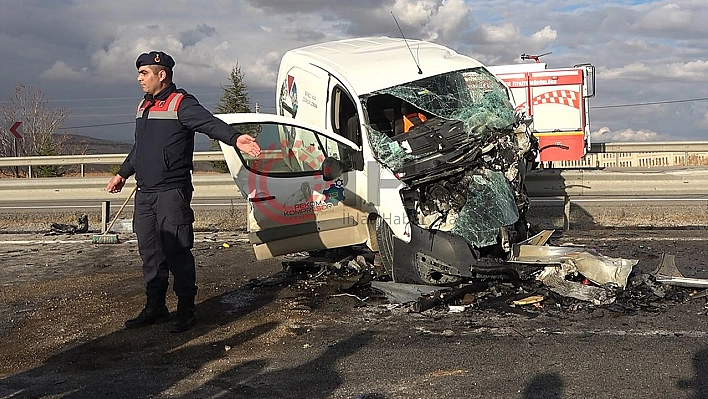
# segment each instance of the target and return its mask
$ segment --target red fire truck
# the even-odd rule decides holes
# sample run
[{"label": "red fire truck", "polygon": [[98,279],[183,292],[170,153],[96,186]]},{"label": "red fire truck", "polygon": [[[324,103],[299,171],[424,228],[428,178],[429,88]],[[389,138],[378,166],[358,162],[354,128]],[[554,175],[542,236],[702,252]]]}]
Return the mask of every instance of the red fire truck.
[{"label": "red fire truck", "polygon": [[530,125],[535,136],[539,139],[540,162],[571,160],[580,160],[590,147],[589,99],[595,95],[595,67],[591,64],[580,64],[570,68],[547,68],[547,64],[539,62],[538,56],[522,55],[521,59],[534,59],[535,63],[492,66],[487,68],[506,83],[511,90],[517,111],[524,113],[532,121]]}]

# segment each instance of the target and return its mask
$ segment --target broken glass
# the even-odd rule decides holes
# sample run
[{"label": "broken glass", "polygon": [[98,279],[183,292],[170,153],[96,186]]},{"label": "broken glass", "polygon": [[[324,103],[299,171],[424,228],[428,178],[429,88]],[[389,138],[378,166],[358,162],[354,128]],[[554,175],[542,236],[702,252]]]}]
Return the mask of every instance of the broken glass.
[{"label": "broken glass", "polygon": [[509,99],[507,89],[493,75],[483,68],[476,68],[467,70],[451,72],[393,87],[379,91],[378,94],[387,94],[405,101],[402,105],[402,109],[409,111],[416,108],[423,111],[446,119],[462,121],[470,138],[477,140],[487,139],[493,130],[502,130],[514,125],[516,118],[514,109]]},{"label": "broken glass", "polygon": [[401,168],[405,162],[411,161],[413,157],[406,153],[406,151],[396,142],[384,133],[367,126],[368,135],[377,156],[384,165],[394,170]]},{"label": "broken glass", "polygon": [[459,213],[454,227],[450,232],[460,235],[471,245],[481,247],[496,244],[500,227],[512,225],[518,220],[519,215],[510,186],[501,172],[486,170],[481,174],[475,174],[468,187],[467,200]]},{"label": "broken glass", "polygon": [[[481,149],[502,136],[508,135],[517,123],[517,118],[506,87],[484,68],[473,68],[459,71],[454,71],[385,89],[363,96],[362,100],[368,116],[367,127],[370,142],[378,159],[387,167],[395,171],[414,161],[430,158],[434,153],[452,153],[456,150],[468,154],[476,148]],[[422,114],[427,120],[417,128],[403,131],[404,116],[412,113]],[[447,158],[435,163],[450,164]],[[458,153],[450,156],[455,158],[459,163]]]}]

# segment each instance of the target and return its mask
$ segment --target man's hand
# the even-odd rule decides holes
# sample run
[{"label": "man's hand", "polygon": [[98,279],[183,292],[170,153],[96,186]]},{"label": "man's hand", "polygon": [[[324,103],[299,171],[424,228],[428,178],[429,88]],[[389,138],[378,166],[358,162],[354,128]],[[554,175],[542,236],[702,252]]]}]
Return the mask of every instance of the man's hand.
[{"label": "man's hand", "polygon": [[246,134],[242,134],[237,137],[235,145],[238,149],[256,158],[261,154],[261,150],[259,146],[254,137]]},{"label": "man's hand", "polygon": [[116,193],[120,192],[125,184],[126,181],[127,180],[118,174],[112,178],[109,182],[107,186],[107,191],[111,193]]}]

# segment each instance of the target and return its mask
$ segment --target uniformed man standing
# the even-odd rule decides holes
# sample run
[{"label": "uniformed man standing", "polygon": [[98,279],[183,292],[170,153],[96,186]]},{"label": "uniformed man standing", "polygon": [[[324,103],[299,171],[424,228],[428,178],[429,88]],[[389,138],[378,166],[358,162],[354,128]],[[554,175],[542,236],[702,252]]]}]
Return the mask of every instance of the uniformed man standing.
[{"label": "uniformed man standing", "polygon": [[230,144],[255,157],[260,154],[260,148],[253,137],[240,133],[213,115],[200,104],[195,97],[176,87],[172,81],[174,62],[173,58],[163,52],[153,51],[137,57],[138,80],[145,94],[137,109],[135,132],[135,143],[116,176],[108,182],[107,191],[114,193],[121,191],[128,177],[135,175],[137,186],[133,221],[141,259],[147,299],[145,307],[137,316],[124,322],[128,329],[169,321],[169,313],[165,302],[170,271],[174,278],[174,290],[178,298],[177,315],[168,327],[171,332],[181,332],[191,329],[195,323],[195,296],[197,292],[194,257],[191,251],[194,240],[193,228],[194,216],[191,206],[194,141],[195,131],[205,133],[211,138]]}]

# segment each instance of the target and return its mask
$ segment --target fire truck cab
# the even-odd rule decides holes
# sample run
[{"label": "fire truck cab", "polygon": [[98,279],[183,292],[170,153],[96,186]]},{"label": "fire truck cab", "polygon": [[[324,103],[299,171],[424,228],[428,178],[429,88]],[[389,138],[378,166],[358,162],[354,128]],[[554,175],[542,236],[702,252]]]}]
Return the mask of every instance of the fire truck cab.
[{"label": "fire truck cab", "polygon": [[529,126],[539,141],[539,158],[540,162],[573,160],[580,160],[590,147],[589,101],[595,94],[595,67],[591,64],[578,64],[571,68],[548,68],[546,63],[540,63],[537,59],[536,63],[515,64],[487,67],[490,71],[496,75],[510,88],[517,112],[524,113],[531,121]]}]

